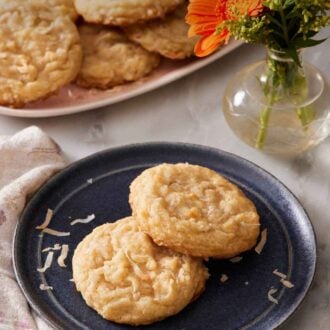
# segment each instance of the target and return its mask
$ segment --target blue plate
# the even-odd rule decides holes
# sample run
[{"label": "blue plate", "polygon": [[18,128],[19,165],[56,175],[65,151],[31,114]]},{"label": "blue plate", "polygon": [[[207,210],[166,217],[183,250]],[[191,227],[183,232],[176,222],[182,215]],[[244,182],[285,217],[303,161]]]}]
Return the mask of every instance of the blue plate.
[{"label": "blue plate", "polygon": [[[59,329],[131,329],[132,327],[113,323],[103,319],[85,304],[81,296],[75,289],[74,283],[69,281],[72,277],[71,258],[78,243],[95,227],[105,222],[116,220],[129,215],[131,211],[128,203],[129,183],[144,169],[165,162],[173,163],[187,162],[208,167],[220,173],[239,186],[254,202],[261,217],[261,229],[267,228],[268,238],[261,255],[253,251],[243,254],[243,259],[236,264],[229,261],[210,260],[208,264],[210,275],[204,294],[178,314],[163,321],[144,327],[135,328],[164,329],[270,329],[279,326],[294,312],[305,296],[311,284],[315,270],[316,256],[316,246],[314,232],[308,217],[302,206],[289,190],[274,177],[252,163],[234,155],[215,149],[194,145],[184,144],[152,143],[129,146],[103,151],[73,164],[54,177],[32,198],[18,223],[14,240],[14,267],[19,284],[32,307],[51,325]],[[66,268],[60,268],[54,260],[51,267],[44,273],[39,273],[36,269],[44,264],[47,253],[41,253],[42,249],[56,243],[68,244],[70,248]],[[43,222],[48,208],[55,210],[50,227],[61,231],[68,231],[72,234],[67,237],[57,237],[41,233],[34,228]],[[287,274],[294,287],[289,289],[282,285],[279,277],[272,273],[276,269]],[[70,219],[83,218],[90,214],[95,214],[96,219],[90,223],[70,226]],[[278,305],[273,303],[266,297],[271,287],[278,290],[274,295],[278,301]],[[52,286],[53,290],[41,291],[39,287],[41,282]],[[226,274],[229,278],[223,284],[220,280],[221,274]]]}]

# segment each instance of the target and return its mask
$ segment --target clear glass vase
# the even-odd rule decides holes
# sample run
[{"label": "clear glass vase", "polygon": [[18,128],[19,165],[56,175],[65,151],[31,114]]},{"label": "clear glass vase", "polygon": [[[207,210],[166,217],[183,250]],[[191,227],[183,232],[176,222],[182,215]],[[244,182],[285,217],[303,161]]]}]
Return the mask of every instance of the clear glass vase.
[{"label": "clear glass vase", "polygon": [[283,52],[271,50],[267,50],[267,56],[266,60],[250,65],[235,75],[228,85],[225,92],[223,106],[224,115],[233,132],[243,141],[253,147],[269,153],[292,154],[300,153],[318,144],[329,135],[330,119],[330,107],[329,88],[321,73],[313,66],[300,60],[301,66],[298,61],[294,61]]}]

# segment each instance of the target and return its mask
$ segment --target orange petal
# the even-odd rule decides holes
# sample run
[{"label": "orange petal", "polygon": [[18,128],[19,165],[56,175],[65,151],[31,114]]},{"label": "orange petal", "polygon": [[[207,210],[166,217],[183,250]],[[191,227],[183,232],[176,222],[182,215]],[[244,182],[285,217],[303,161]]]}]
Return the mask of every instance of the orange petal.
[{"label": "orange petal", "polygon": [[204,36],[208,35],[213,34],[216,29],[217,24],[213,22],[207,22],[203,24],[199,24],[191,25],[188,31],[188,36],[191,37],[195,35],[199,35]]},{"label": "orange petal", "polygon": [[202,24],[208,22],[214,22],[215,25],[220,23],[219,22],[216,11],[216,7],[219,0],[191,0],[189,6],[188,4],[188,9],[186,17],[186,21],[187,23],[192,25],[197,24]]},{"label": "orange petal", "polygon": [[226,41],[229,37],[229,33],[227,31],[217,35],[213,34],[211,35],[202,37],[196,44],[195,47],[195,52],[196,56],[201,57],[207,56],[208,55],[212,53],[222,44],[226,42]]},{"label": "orange petal", "polygon": [[201,16],[206,15],[214,15],[216,7],[219,1],[220,0],[190,0],[190,4],[188,6],[188,13],[193,13],[201,15]]},{"label": "orange petal", "polygon": [[264,7],[262,3],[262,1],[255,1],[255,3],[251,4],[251,5],[248,11],[248,15],[251,16],[256,16],[260,14],[264,9]]},{"label": "orange petal", "polygon": [[202,57],[210,54],[222,44],[226,44],[230,37],[228,30],[222,30],[220,34],[216,34],[217,28],[219,26],[225,21],[237,20],[241,16],[247,15],[252,16],[258,16],[263,10],[262,0],[190,0],[186,17],[186,21],[190,26],[188,33],[189,38],[196,35],[202,36],[201,37],[195,46],[195,55]]}]

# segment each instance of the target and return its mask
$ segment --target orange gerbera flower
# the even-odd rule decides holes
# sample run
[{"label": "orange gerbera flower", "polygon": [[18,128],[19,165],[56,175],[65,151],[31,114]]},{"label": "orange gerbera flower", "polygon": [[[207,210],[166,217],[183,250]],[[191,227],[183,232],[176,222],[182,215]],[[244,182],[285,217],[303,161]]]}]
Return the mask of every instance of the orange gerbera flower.
[{"label": "orange gerbera flower", "polygon": [[201,37],[195,46],[195,54],[200,57],[208,55],[217,49],[221,45],[227,43],[230,37],[230,33],[227,29],[223,29],[218,34],[216,30],[219,25],[225,21],[236,20],[240,17],[245,15],[252,16],[258,16],[263,10],[262,0],[190,0],[186,17],[186,22],[191,25],[188,34],[190,36],[199,35]]}]

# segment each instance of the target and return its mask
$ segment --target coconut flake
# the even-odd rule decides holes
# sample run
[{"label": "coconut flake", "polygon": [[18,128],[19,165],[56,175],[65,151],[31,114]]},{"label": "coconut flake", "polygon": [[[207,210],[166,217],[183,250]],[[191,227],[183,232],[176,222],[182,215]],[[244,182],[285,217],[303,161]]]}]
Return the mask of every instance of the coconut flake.
[{"label": "coconut flake", "polygon": [[53,290],[53,288],[54,287],[50,286],[44,284],[40,284],[39,288],[41,289],[39,290]]},{"label": "coconut flake", "polygon": [[290,289],[290,288],[294,287],[294,284],[288,280],[282,278],[280,281],[284,286]]},{"label": "coconut flake", "polygon": [[261,254],[262,251],[266,243],[267,239],[267,229],[264,229],[261,233],[261,238],[256,247],[255,248],[255,252],[259,254]]},{"label": "coconut flake", "polygon": [[92,215],[87,216],[87,218],[83,219],[78,219],[74,220],[71,222],[70,223],[71,226],[76,225],[74,224],[81,223],[86,224],[90,222],[95,219],[95,214],[90,214]]},{"label": "coconut flake", "polygon": [[64,232],[58,231],[50,228],[46,228],[41,231],[44,233],[46,233],[52,235],[61,237],[62,236],[70,236],[70,232]]},{"label": "coconut flake", "polygon": [[232,263],[236,263],[240,262],[243,258],[243,257],[238,256],[230,259],[228,260]]},{"label": "coconut flake", "polygon": [[50,223],[52,219],[53,215],[53,211],[50,209],[48,209],[46,214],[44,222],[40,225],[35,227],[37,229],[41,229],[41,230],[46,228]]},{"label": "coconut flake", "polygon": [[281,278],[280,281],[285,287],[290,288],[294,287],[294,284],[288,280],[287,279],[287,275],[284,274],[280,272],[276,269],[273,272],[273,274]]},{"label": "coconut flake", "polygon": [[57,260],[58,265],[61,267],[66,267],[65,262],[65,260],[68,254],[69,250],[69,246],[67,244],[63,244],[62,246],[61,253]]},{"label": "coconut flake", "polygon": [[73,99],[74,97],[73,98],[73,94],[70,88],[69,90],[68,88],[67,93],[69,98]]},{"label": "coconut flake", "polygon": [[272,295],[278,291],[277,289],[273,288],[271,288],[268,292],[268,300],[276,304],[278,304],[278,300],[272,296]]},{"label": "coconut flake", "polygon": [[93,182],[93,178],[89,178],[91,179],[87,179],[87,183],[92,184]]},{"label": "coconut flake", "polygon": [[48,247],[43,249],[41,252],[45,252],[52,251],[61,250],[61,245],[57,243],[52,247]]},{"label": "coconut flake", "polygon": [[222,283],[226,282],[229,278],[226,274],[221,274],[220,281]]},{"label": "coconut flake", "polygon": [[53,259],[54,252],[50,251],[52,252],[48,252],[45,262],[44,266],[41,268],[37,268],[37,271],[43,273],[51,266]]},{"label": "coconut flake", "polygon": [[[141,269],[137,263],[135,262],[134,261],[129,254],[129,251],[124,249],[124,253],[126,257],[130,263],[133,268],[133,269],[137,276],[143,280],[148,280],[150,279],[149,275],[145,274]],[[174,274],[173,273],[173,278],[177,277]]]},{"label": "coconut flake", "polygon": [[286,279],[287,277],[288,276],[278,271],[278,269],[275,269],[273,272],[273,274],[281,278],[282,279]]}]

